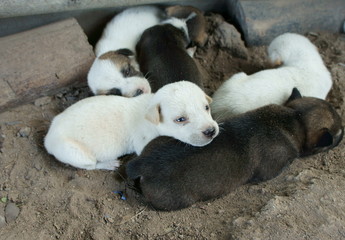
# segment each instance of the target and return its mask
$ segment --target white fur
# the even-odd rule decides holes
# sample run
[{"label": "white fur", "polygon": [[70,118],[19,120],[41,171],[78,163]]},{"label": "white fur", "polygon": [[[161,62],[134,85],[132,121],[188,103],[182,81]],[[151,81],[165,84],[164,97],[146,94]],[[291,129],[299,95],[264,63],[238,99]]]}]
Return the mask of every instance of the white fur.
[{"label": "white fur", "polygon": [[281,67],[274,69],[264,70],[251,75],[248,75],[242,72],[234,75],[220,86],[213,96],[213,101],[211,107],[213,116],[219,121],[229,116],[242,113],[268,104],[283,104],[291,94],[293,88],[296,86],[302,95],[325,99],[332,86],[332,81],[330,73],[325,66],[317,49],[307,38],[301,35],[292,33],[286,33],[279,36],[272,41],[268,48],[268,57],[272,63],[282,63]]},{"label": "white fur", "polygon": [[135,51],[135,46],[143,32],[145,30],[161,22],[164,15],[163,11],[156,7],[152,6],[141,6],[129,8],[118,14],[109,22],[104,30],[101,38],[98,42],[96,46],[95,53],[97,57],[109,51],[125,48]]},{"label": "white fur", "polygon": [[[99,95],[104,94],[110,89],[117,88],[121,90],[122,96],[129,97],[133,97],[137,90],[142,90],[143,93],[151,93],[151,88],[147,79],[142,76],[123,77],[121,70],[114,62],[108,59],[104,60],[102,59],[96,58],[92,65],[88,74],[88,84],[91,90],[95,95]],[[139,67],[136,61],[133,58],[131,65],[139,72]]]},{"label": "white fur", "polygon": [[[205,109],[209,99],[203,91],[196,85],[187,81],[181,81],[166,85],[154,94],[144,94],[134,98],[126,98],[118,96],[95,96],[79,101],[54,118],[45,139],[44,145],[48,152],[53,155],[60,161],[79,168],[88,169],[114,169],[119,166],[118,158],[123,155],[135,152],[139,154],[148,142],[160,135],[170,136],[195,146],[202,146],[211,142],[213,138],[207,138],[202,132],[211,127],[215,129],[215,138],[219,131],[217,123],[212,119],[210,111]],[[173,120],[184,117],[188,120],[182,124]]]},{"label": "white fur", "polygon": [[[99,58],[102,54],[120,49],[130,49],[135,55],[135,46],[144,30],[159,23],[163,18],[163,11],[158,8],[151,6],[141,6],[127,9],[115,16],[107,25],[100,40],[98,42],[95,49],[96,58],[90,69],[88,76],[88,84],[92,92],[96,95],[101,93],[103,94],[111,89],[116,88],[120,89],[123,93],[122,95],[129,97],[134,96],[136,91],[139,89],[146,93],[150,93],[151,89],[148,81],[144,77],[126,78],[122,75],[119,68],[109,59],[101,59]],[[134,57],[131,57],[131,65],[139,72],[139,67]]]}]

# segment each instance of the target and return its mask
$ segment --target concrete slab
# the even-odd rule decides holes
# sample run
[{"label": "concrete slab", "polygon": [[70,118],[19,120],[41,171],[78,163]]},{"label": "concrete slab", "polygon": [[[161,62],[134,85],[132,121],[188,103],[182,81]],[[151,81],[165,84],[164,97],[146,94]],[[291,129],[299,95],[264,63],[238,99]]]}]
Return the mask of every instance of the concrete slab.
[{"label": "concrete slab", "polygon": [[87,38],[82,29],[75,19],[69,19],[52,24],[32,30],[9,36],[0,38],[0,57],[1,61],[0,70],[1,74],[0,81],[0,112],[25,102],[28,102],[45,95],[57,93],[61,88],[75,84],[82,84],[86,85],[86,76],[94,58],[92,47],[88,42]]}]

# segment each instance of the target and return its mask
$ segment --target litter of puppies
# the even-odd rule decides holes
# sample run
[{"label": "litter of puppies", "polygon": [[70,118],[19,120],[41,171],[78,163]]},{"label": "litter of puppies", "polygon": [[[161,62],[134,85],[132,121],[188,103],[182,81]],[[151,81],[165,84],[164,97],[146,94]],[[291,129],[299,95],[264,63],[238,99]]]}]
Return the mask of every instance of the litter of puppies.
[{"label": "litter of puppies", "polygon": [[[126,154],[135,153],[139,156],[127,163],[128,185],[133,186],[142,194],[143,199],[155,209],[174,210],[187,207],[196,202],[217,198],[248,182],[268,180],[276,176],[296,158],[319,153],[336,147],[343,138],[343,127],[340,116],[325,99],[332,86],[332,78],[315,46],[301,34],[286,33],[274,39],[268,48],[269,61],[281,65],[277,68],[265,70],[251,75],[237,73],[225,82],[213,95],[213,100],[201,89],[203,85],[202,74],[195,63],[189,47],[203,46],[207,40],[202,13],[191,8],[167,8],[166,12],[154,7],[139,7],[126,10],[119,14],[110,22],[96,48],[96,57],[88,76],[88,84],[93,93],[119,96],[95,96],[79,101],[54,118],[45,140],[45,148],[60,161],[79,168],[116,170],[120,164],[117,159]],[[123,25],[115,23],[122,21],[129,22],[136,15],[144,14],[153,21],[134,30],[130,43],[120,40],[121,34],[114,39],[109,34],[123,31]],[[159,42],[172,44],[166,47]]]}]

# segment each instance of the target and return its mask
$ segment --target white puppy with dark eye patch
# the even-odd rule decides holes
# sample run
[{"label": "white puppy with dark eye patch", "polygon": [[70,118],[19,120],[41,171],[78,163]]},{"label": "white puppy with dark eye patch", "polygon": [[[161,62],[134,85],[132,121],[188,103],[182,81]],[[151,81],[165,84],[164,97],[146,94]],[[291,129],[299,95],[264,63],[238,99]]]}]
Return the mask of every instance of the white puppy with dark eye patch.
[{"label": "white puppy with dark eye patch", "polygon": [[139,71],[139,67],[135,59],[135,46],[144,30],[159,23],[164,17],[164,12],[157,7],[149,6],[141,6],[127,9],[115,16],[107,25],[102,36],[98,42],[95,49],[96,58],[88,74],[88,84],[92,92],[96,95],[108,95],[106,94],[120,95],[128,97],[133,97],[145,93],[150,93],[151,89],[149,83]]},{"label": "white puppy with dark eye patch", "polygon": [[332,86],[331,74],[326,67],[316,47],[305,37],[301,35],[292,33],[286,33],[279,36],[272,41],[268,48],[268,52],[269,60],[275,64],[282,64],[279,68],[260,71],[252,75],[248,75],[242,72],[234,75],[220,86],[213,96],[213,102],[211,106],[213,116],[219,121],[223,120],[223,116],[236,115],[269,104],[281,104],[285,103],[294,87],[298,88],[302,96],[317,97],[315,98],[325,99]]},{"label": "white puppy with dark eye patch", "polygon": [[209,108],[210,99],[196,84],[186,81],[167,84],[154,94],[144,94],[134,98],[126,98],[118,96],[96,96],[84,99],[71,106],[54,118],[44,141],[45,148],[60,161],[78,168],[89,169],[105,169],[112,170],[119,166],[118,158],[126,154],[133,153],[140,154],[145,145],[156,137],[161,135],[170,136],[194,146],[203,146],[209,143],[219,134],[218,124],[212,119]]}]

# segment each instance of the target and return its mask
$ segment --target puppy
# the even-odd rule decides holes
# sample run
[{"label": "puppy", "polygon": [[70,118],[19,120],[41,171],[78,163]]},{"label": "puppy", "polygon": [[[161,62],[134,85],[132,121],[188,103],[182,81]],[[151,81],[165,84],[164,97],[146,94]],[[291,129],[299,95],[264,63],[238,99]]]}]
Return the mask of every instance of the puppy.
[{"label": "puppy", "polygon": [[95,49],[96,58],[88,74],[88,84],[90,88],[95,95],[106,94],[123,95],[121,96],[132,97],[145,93],[150,93],[151,91],[149,83],[140,72],[138,64],[135,59],[135,46],[144,30],[162,21],[165,17],[165,13],[158,8],[151,6],[142,6],[127,9],[115,16],[107,25],[100,40],[98,42]]},{"label": "puppy", "polygon": [[282,63],[280,68],[261,71],[249,76],[242,72],[234,75],[220,86],[213,96],[212,113],[217,120],[222,121],[223,119],[222,115],[235,114],[241,113],[269,104],[283,104],[288,98],[293,88],[297,87],[303,96],[308,96],[325,99],[332,86],[332,81],[330,73],[325,66],[317,49],[306,37],[292,33],[285,33],[274,39],[268,48],[268,55],[271,62],[276,64]]},{"label": "puppy", "polygon": [[144,31],[136,47],[137,55],[137,59],[140,66],[140,69],[150,82],[152,92],[156,92],[158,89],[167,84],[182,80],[187,80],[196,84],[202,88],[202,76],[196,64],[192,58],[188,53],[186,49],[190,42],[186,22],[183,20],[175,18],[164,21],[161,25],[156,25]]},{"label": "puppy", "polygon": [[118,96],[96,96],[84,99],[76,103],[54,118],[45,139],[44,144],[46,150],[60,161],[78,168],[89,169],[105,169],[112,170],[119,166],[118,158],[126,154],[133,153],[140,154],[145,145],[154,138],[160,135],[170,136],[195,146],[202,146],[211,142],[213,138],[217,136],[219,129],[217,123],[212,119],[209,108],[210,99],[199,87],[192,83],[184,81],[166,85],[155,94],[144,94],[134,98],[126,98]]},{"label": "puppy", "polygon": [[[186,22],[189,36],[192,43],[194,46],[194,44],[200,47],[204,46],[207,40],[208,36],[206,32],[206,20],[204,17],[203,12],[196,8],[192,6],[188,6],[176,5],[175,6],[167,7],[165,10],[167,14],[168,17],[174,17],[182,19],[187,19],[187,21]],[[192,15],[194,12],[195,16]]]},{"label": "puppy", "polygon": [[228,193],[239,186],[252,181],[262,181],[270,179],[278,175],[282,170],[286,166],[296,158],[326,151],[338,145],[343,136],[343,129],[340,117],[330,104],[323,100],[309,97],[301,98],[299,91],[295,89],[285,106],[275,105],[270,105],[230,118],[221,125],[221,131],[218,137],[210,144],[202,148],[194,147],[168,137],[159,137],[155,139],[146,146],[141,155],[128,163],[126,169],[130,184],[135,183],[135,187],[140,190],[146,202],[156,209],[165,210],[175,210],[187,207],[198,201],[202,201],[218,197]]}]

